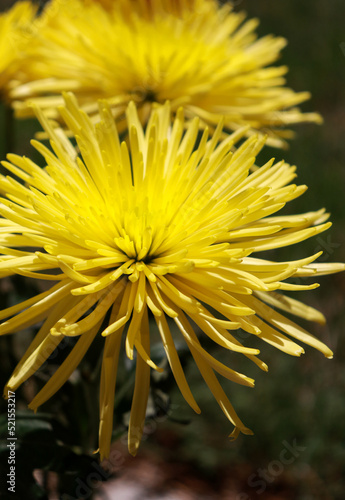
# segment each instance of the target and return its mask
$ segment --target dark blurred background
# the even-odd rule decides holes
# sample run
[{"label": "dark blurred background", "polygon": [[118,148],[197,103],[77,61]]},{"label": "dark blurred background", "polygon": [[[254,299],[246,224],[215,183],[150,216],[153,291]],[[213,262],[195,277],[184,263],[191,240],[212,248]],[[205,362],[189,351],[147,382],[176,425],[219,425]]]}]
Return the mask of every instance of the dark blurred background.
[{"label": "dark blurred background", "polygon": [[[98,490],[88,478],[95,471],[94,458],[81,463],[79,450],[67,432],[89,436],[91,420],[98,421],[90,409],[82,416],[79,406],[90,400],[80,379],[91,378],[92,362],[54,398],[63,401],[54,403],[40,419],[27,430],[25,403],[40,382],[34,381],[18,392],[18,407],[25,423],[23,433],[28,436],[26,456],[35,462],[36,498],[59,498],[53,494],[62,476],[67,486],[65,491],[77,491],[72,498],[84,494],[84,498],[105,498],[125,500],[152,498],[191,500],[195,499],[274,500],[342,500],[345,495],[345,319],[344,312],[345,273],[319,279],[320,289],[293,295],[324,312],[328,322],[326,326],[304,324],[309,330],[329,345],[334,352],[334,360],[328,360],[310,347],[300,359],[288,356],[266,345],[260,344],[261,357],[270,367],[267,375],[241,358],[214,348],[212,352],[220,360],[256,379],[256,388],[252,390],[225,381],[221,383],[243,421],[255,432],[254,436],[241,436],[233,443],[226,438],[231,428],[193,365],[185,359],[185,367],[195,396],[202,410],[201,416],[193,414],[169,379],[155,382],[152,414],[144,433],[144,439],[138,457],[133,459],[128,456],[124,438],[119,439],[113,448],[117,464],[111,463],[115,478],[107,482]],[[284,158],[298,167],[298,182],[309,186],[307,193],[292,203],[288,210],[295,213],[327,208],[331,213],[332,229],[313,239],[277,253],[278,259],[299,258],[323,249],[325,261],[345,261],[345,32],[344,28],[345,4],[343,0],[292,0],[288,2],[243,0],[234,2],[236,10],[245,10],[249,16],[260,18],[259,35],[272,34],[286,37],[289,42],[280,62],[289,66],[288,85],[297,91],[311,90],[312,99],[301,106],[304,111],[319,111],[325,120],[322,126],[309,124],[295,127],[296,136],[286,151],[267,148],[260,156],[259,164],[269,157]],[[5,382],[22,350],[26,332],[1,340],[1,382]],[[29,282],[1,280],[2,308],[33,293]],[[37,127],[33,121],[16,124],[16,152],[33,156],[29,141]],[[132,389],[129,384],[129,396],[120,396],[117,411],[123,413],[120,405],[128,406]],[[47,450],[39,446],[43,436],[53,446]],[[52,414],[61,410],[65,420],[55,421]],[[2,404],[1,410],[6,411],[6,404]],[[0,145],[4,156],[4,142]]]}]

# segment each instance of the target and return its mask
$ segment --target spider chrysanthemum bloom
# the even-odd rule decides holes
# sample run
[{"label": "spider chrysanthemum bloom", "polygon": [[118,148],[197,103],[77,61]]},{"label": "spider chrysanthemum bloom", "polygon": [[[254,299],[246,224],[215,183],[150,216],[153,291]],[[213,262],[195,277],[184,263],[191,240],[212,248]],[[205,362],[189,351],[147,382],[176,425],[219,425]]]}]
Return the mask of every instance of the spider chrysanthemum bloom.
[{"label": "spider chrysanthemum bloom", "polygon": [[0,93],[6,98],[8,93],[7,86],[10,80],[15,76],[23,61],[22,56],[24,50],[30,36],[31,27],[36,14],[37,8],[33,3],[29,2],[18,2],[8,11],[0,14]]},{"label": "spider chrysanthemum bloom", "polygon": [[[262,259],[252,254],[293,244],[320,233],[330,227],[324,210],[291,216],[274,215],[289,201],[302,194],[307,188],[290,184],[296,170],[282,161],[274,164],[273,160],[251,173],[250,169],[265,140],[252,136],[235,151],[230,150],[245,132],[239,131],[221,140],[221,125],[209,140],[207,129],[199,142],[197,117],[190,123],[185,133],[182,109],[171,124],[169,105],[159,106],[152,114],[144,132],[133,102],[126,109],[130,146],[120,140],[107,102],[100,102],[100,122],[95,127],[88,116],[80,110],[73,95],[65,95],[66,105],[60,111],[66,124],[77,140],[80,156],[60,129],[52,129],[42,112],[36,111],[50,138],[54,153],[36,140],[32,144],[43,156],[47,165],[43,170],[26,158],[10,154],[4,166],[14,175],[0,178],[0,188],[5,194],[0,205],[1,247],[0,271],[2,277],[16,274],[56,282],[49,290],[1,312],[0,334],[10,333],[43,320],[43,324],[6,386],[13,391],[37,370],[66,336],[79,337],[71,353],[30,404],[33,409],[38,408],[60,388],[75,369],[96,336],[102,334],[105,340],[100,388],[100,417],[99,444],[101,457],[108,456],[111,436],[117,365],[123,335],[127,357],[132,359],[136,352],[136,377],[129,428],[129,451],[135,455],[140,443],[150,384],[150,369],[159,369],[150,358],[149,316],[155,319],[172,372],[185,399],[196,412],[200,411],[185,378],[169,325],[175,322],[209,388],[234,427],[232,435],[252,433],[239,419],[221,387],[214,372],[246,386],[253,386],[253,380],[216,361],[201,345],[205,335],[227,350],[243,354],[265,371],[268,367],[257,357],[259,350],[241,345],[232,332],[241,328],[288,354],[299,356],[304,349],[290,337],[319,349],[327,358],[332,356],[330,348],[274,309],[278,308],[313,321],[324,322],[322,313],[280,293],[315,288],[316,284],[303,285],[285,281],[292,277],[310,277],[344,270],[344,264],[314,264],[320,253],[296,261],[278,262]],[[102,331],[100,327],[107,314],[109,321]],[[199,339],[192,324],[202,331]]]},{"label": "spider chrysanthemum bloom", "polygon": [[282,147],[285,138],[291,137],[291,131],[285,127],[303,121],[321,121],[317,113],[301,113],[295,106],[309,98],[309,92],[296,93],[285,86],[286,66],[273,66],[286,43],[285,39],[269,35],[258,39],[255,30],[258,23],[253,19],[246,21],[243,13],[235,13],[228,4],[220,7],[216,0],[117,0],[109,12],[95,2],[85,5],[82,0],[52,0],[43,15],[41,26],[35,42],[28,47],[26,74],[22,74],[21,83],[11,94],[18,116],[25,116],[31,112],[26,102],[36,103],[52,118],[57,118],[56,106],[62,102],[60,92],[73,90],[84,109],[97,119],[97,99],[107,98],[114,114],[125,128],[124,114],[129,101],[133,100],[137,105],[141,122],[146,124],[153,102],[170,101],[173,113],[183,104],[187,119],[199,115],[202,125],[216,126],[221,116],[225,116],[225,131],[232,131],[249,124],[248,134],[261,130],[268,135],[268,144]]}]

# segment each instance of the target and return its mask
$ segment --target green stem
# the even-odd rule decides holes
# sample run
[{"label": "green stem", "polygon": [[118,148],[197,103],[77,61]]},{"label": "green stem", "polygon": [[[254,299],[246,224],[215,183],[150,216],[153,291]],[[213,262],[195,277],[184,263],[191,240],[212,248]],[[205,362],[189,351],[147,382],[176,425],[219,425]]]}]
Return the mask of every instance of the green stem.
[{"label": "green stem", "polygon": [[83,446],[85,454],[91,454],[94,450],[97,441],[99,422],[99,409],[97,404],[94,403],[99,399],[94,396],[98,391],[98,385],[89,381],[82,380],[82,384],[84,399],[87,411],[88,417],[88,423],[85,434],[83,437]]}]

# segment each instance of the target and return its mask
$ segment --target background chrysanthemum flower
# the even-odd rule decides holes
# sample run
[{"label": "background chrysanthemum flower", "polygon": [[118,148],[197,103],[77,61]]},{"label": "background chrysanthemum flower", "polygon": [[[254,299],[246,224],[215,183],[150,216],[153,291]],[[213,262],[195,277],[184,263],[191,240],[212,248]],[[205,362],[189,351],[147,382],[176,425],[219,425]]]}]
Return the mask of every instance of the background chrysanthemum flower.
[{"label": "background chrysanthemum flower", "polygon": [[[43,320],[43,324],[6,386],[13,391],[37,370],[66,336],[79,337],[73,350],[29,406],[35,410],[55,393],[71,375],[96,336],[101,332],[105,339],[100,389],[100,418],[99,441],[101,457],[108,455],[111,437],[117,366],[123,331],[127,356],[132,359],[136,351],[136,377],[129,428],[129,451],[135,455],[140,443],[150,384],[150,368],[159,369],[150,358],[150,334],[149,317],[154,318],[173,374],[185,399],[196,412],[200,412],[184,375],[169,324],[175,322],[201,373],[223,411],[235,427],[232,436],[252,433],[239,419],[221,387],[214,372],[246,386],[253,386],[253,380],[215,360],[201,345],[205,336],[230,351],[244,354],[264,371],[268,367],[257,357],[259,350],[241,345],[232,332],[240,328],[287,353],[298,357],[304,351],[299,342],[311,345],[330,358],[333,353],[321,341],[278,312],[276,308],[313,321],[324,323],[323,314],[280,292],[316,288],[316,284],[298,284],[288,281],[292,277],[313,277],[343,270],[343,264],[319,264],[314,262],[321,252],[296,261],[274,262],[252,254],[293,244],[320,233],[330,227],[324,210],[291,216],[274,215],[287,203],[303,193],[307,187],[290,184],[296,170],[282,161],[275,164],[273,160],[250,174],[250,169],[265,140],[253,136],[233,153],[231,149],[244,132],[237,132],[220,142],[221,125],[210,139],[206,130],[197,146],[199,125],[196,117],[185,130],[182,110],[171,125],[169,105],[158,107],[151,116],[144,133],[134,103],[129,104],[126,114],[131,146],[121,143],[108,104],[100,101],[100,123],[95,127],[88,116],[80,110],[73,95],[67,95],[61,113],[65,122],[76,137],[80,151],[80,157],[61,129],[53,129],[40,110],[37,115],[50,137],[53,152],[35,140],[33,144],[48,164],[43,170],[30,160],[11,154],[4,165],[13,175],[0,177],[0,188],[4,194],[0,208],[1,248],[0,277],[16,274],[56,282],[49,290],[0,312],[0,334],[11,333]],[[202,331],[199,339],[194,329],[196,325]]]},{"label": "background chrysanthemum flower", "polygon": [[27,63],[19,85],[11,93],[18,116],[25,116],[32,112],[27,106],[27,99],[42,107],[51,118],[57,118],[56,106],[62,102],[60,92],[68,90],[75,92],[84,109],[92,115],[97,114],[96,99],[107,98],[116,117],[122,121],[128,101],[135,100],[141,121],[146,124],[153,102],[163,103],[170,99],[173,112],[183,104],[187,118],[197,115],[202,119],[201,123],[216,126],[221,116],[225,115],[225,130],[230,131],[245,125],[250,125],[248,134],[261,129],[269,135],[268,144],[282,147],[285,138],[291,137],[292,132],[285,127],[303,121],[321,121],[317,113],[301,113],[295,106],[309,98],[309,92],[296,93],[285,86],[286,66],[272,66],[286,43],[285,39],[269,35],[258,39],[255,30],[258,23],[255,19],[245,21],[244,13],[235,13],[228,4],[221,8],[215,0],[197,0],[186,2],[171,0],[117,0],[109,12],[95,2],[85,6],[81,0],[52,0],[46,9],[36,42],[30,44]]},{"label": "background chrysanthemum flower", "polygon": [[8,82],[13,78],[20,67],[22,59],[21,56],[30,36],[31,27],[36,14],[37,8],[32,2],[27,1],[16,3],[11,9],[4,13],[0,13],[0,93],[6,98]]},{"label": "background chrysanthemum flower", "polygon": [[85,0],[83,1],[87,4],[91,4],[89,3],[95,2],[101,4],[104,8],[109,9],[111,9],[113,5],[113,0]]}]

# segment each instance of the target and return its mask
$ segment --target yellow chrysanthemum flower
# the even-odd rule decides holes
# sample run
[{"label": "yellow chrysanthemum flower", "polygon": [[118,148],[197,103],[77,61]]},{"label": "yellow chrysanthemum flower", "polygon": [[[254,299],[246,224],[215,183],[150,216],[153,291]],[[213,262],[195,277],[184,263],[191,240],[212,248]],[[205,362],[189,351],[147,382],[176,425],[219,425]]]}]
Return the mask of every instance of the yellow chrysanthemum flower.
[{"label": "yellow chrysanthemum flower", "polygon": [[28,100],[43,108],[50,118],[58,118],[56,107],[62,103],[61,91],[74,91],[86,112],[97,116],[97,99],[108,99],[114,115],[125,126],[124,114],[130,99],[136,103],[142,124],[147,122],[153,102],[163,103],[169,99],[173,113],[183,104],[187,118],[199,116],[202,124],[217,125],[221,116],[225,115],[225,130],[232,131],[244,125],[250,125],[248,134],[260,130],[268,134],[268,144],[282,146],[292,133],[284,126],[307,121],[320,122],[320,116],[315,113],[302,114],[295,106],[309,98],[309,92],[296,93],[285,86],[286,66],[271,66],[279,57],[286,40],[269,35],[258,39],[255,30],[258,23],[254,18],[244,22],[244,13],[234,13],[228,4],[220,8],[216,0],[117,0],[109,12],[95,2],[85,5],[82,0],[52,0],[45,12],[36,41],[30,45],[21,85],[17,86],[11,93],[18,116],[25,116],[32,112],[27,105]]},{"label": "yellow chrysanthemum flower", "polygon": [[30,27],[36,14],[37,9],[32,2],[27,1],[16,3],[11,9],[4,13],[0,13],[0,93],[6,97],[6,91],[8,83],[14,76],[16,72],[20,68],[22,52],[27,44],[30,34]]},{"label": "yellow chrysanthemum flower", "polygon": [[[43,156],[47,165],[43,170],[28,159],[11,154],[3,164],[14,176],[0,177],[0,188],[5,195],[0,204],[1,249],[0,272],[2,277],[16,274],[56,282],[49,290],[1,312],[0,334],[11,333],[44,320],[43,324],[9,381],[7,388],[14,390],[37,370],[66,336],[79,336],[78,341],[64,362],[29,405],[36,410],[65,383],[97,335],[107,312],[110,321],[101,333],[105,340],[100,389],[100,416],[99,443],[101,457],[108,456],[113,424],[113,410],[118,359],[124,330],[126,355],[132,360],[136,350],[136,377],[129,428],[129,450],[134,455],[140,444],[150,384],[150,368],[159,369],[150,358],[149,314],[155,319],[172,372],[185,399],[196,412],[200,413],[182,369],[168,322],[175,322],[208,386],[225,414],[235,427],[232,435],[252,433],[239,419],[221,387],[214,372],[240,384],[253,387],[253,380],[223,365],[202,348],[202,337],[207,336],[222,347],[243,354],[265,371],[268,367],[257,357],[259,350],[243,346],[232,333],[240,328],[289,354],[298,356],[305,351],[291,337],[314,347],[330,358],[333,353],[322,342],[275,310],[275,307],[313,321],[325,322],[322,313],[280,293],[286,291],[313,289],[317,284],[302,285],[285,281],[292,277],[312,277],[344,270],[344,264],[319,264],[313,262],[322,252],[296,261],[278,262],[253,257],[252,254],[293,244],[325,231],[330,225],[324,210],[291,216],[273,215],[287,203],[303,193],[307,187],[290,184],[296,170],[282,161],[274,164],[273,160],[251,173],[255,157],[263,146],[265,139],[252,136],[233,153],[232,147],[244,134],[243,129],[221,140],[221,125],[209,139],[207,129],[198,142],[198,117],[190,122],[185,133],[183,113],[180,109],[171,125],[169,105],[159,106],[150,116],[146,131],[142,128],[135,105],[129,104],[127,115],[130,145],[120,141],[108,103],[100,102],[100,122],[95,127],[88,116],[79,108],[73,95],[65,95],[66,105],[60,111],[66,124],[76,137],[80,156],[61,130],[52,128],[42,112],[37,110],[39,119],[49,135],[54,153],[36,140],[32,144]],[[200,340],[193,329],[191,321],[201,330]]]}]

